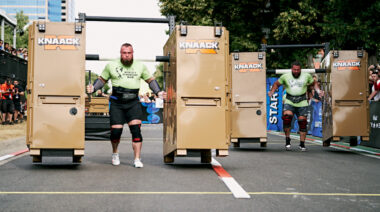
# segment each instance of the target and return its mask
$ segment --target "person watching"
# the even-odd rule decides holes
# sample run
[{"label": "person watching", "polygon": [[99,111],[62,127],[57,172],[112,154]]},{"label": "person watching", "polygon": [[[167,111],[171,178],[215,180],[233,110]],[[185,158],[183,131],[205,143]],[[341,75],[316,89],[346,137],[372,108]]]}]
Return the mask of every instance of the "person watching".
[{"label": "person watching", "polygon": [[369,101],[373,100],[374,101],[379,101],[380,99],[380,85],[379,72],[376,68],[372,73],[371,76],[373,83],[373,84],[371,88],[371,93],[369,97],[368,98]]},{"label": "person watching", "polygon": [[[8,123],[8,124],[13,125],[12,118],[14,111],[14,104],[12,99],[14,90],[13,92],[14,87],[10,79],[7,79],[1,86],[3,102],[2,103],[2,113],[3,111],[2,124],[4,125]],[[8,122],[6,122],[6,118],[8,118]]]},{"label": "person watching", "polygon": [[21,85],[20,87],[18,80],[14,80],[14,93],[13,97],[14,109],[14,123],[18,123],[19,120],[18,119],[21,114],[21,99],[24,94],[24,90]]}]

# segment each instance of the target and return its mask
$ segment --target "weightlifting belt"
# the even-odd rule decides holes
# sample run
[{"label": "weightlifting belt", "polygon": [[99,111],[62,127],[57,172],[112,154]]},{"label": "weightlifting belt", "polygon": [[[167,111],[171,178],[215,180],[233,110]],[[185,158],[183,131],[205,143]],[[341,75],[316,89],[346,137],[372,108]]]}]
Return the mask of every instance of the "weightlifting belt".
[{"label": "weightlifting belt", "polygon": [[138,95],[139,89],[129,89],[121,87],[114,87],[113,86],[112,91],[113,89],[111,98],[119,102],[120,102],[124,103],[132,100],[136,100],[138,99]]},{"label": "weightlifting belt", "polygon": [[302,101],[307,100],[306,93],[298,96],[294,96],[288,93],[286,95],[286,99],[287,99],[294,103],[298,103]]}]

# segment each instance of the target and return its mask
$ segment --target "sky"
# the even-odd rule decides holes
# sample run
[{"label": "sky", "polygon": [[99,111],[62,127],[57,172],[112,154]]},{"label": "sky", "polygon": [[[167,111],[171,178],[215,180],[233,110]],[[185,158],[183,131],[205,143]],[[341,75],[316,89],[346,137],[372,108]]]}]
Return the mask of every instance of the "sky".
[{"label": "sky", "polygon": [[[133,23],[111,22],[100,22],[88,21],[86,24],[86,54],[98,54],[102,57],[111,58],[120,58],[120,45],[127,42],[132,44],[134,49],[134,59],[153,59],[157,56],[163,55],[163,48],[168,38],[165,31],[169,29],[168,24],[146,23]],[[128,17],[161,18],[166,18],[160,14],[158,0],[75,0],[76,19],[79,12],[84,13],[88,16]],[[86,61],[86,70],[90,70],[95,73],[100,74],[107,62],[101,61]],[[155,72],[155,67],[159,63],[145,62],[146,65],[151,73]]]}]

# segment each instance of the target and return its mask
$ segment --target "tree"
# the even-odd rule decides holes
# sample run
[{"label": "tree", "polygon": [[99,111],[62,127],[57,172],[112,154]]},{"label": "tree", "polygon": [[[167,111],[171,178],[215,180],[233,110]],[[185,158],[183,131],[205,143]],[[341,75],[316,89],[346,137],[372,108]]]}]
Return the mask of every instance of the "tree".
[{"label": "tree", "polygon": [[[28,24],[29,20],[28,16],[25,16],[22,10],[16,14],[17,25],[16,28],[17,33],[16,38],[16,46],[19,47],[28,47],[28,31],[27,29],[24,33],[23,31],[23,27],[27,24]],[[11,46],[13,43],[13,28],[9,26],[6,26],[5,29],[4,38],[5,42],[9,42]]]},{"label": "tree", "polygon": [[[363,47],[372,55],[379,54],[379,40],[380,28],[378,24],[380,7],[380,1],[374,0],[363,1],[347,0],[314,1],[308,0],[280,0],[276,1],[264,0],[220,0],[160,0],[161,13],[165,15],[175,15],[177,22],[184,19],[188,24],[201,25],[213,25],[215,21],[221,21],[230,32],[230,50],[249,51],[259,51],[261,43],[276,44],[320,44],[330,42],[330,48],[338,49],[355,50],[359,47]],[[314,55],[318,49],[280,49],[273,53],[267,52],[267,66],[279,68],[288,67],[293,60],[300,60],[303,64],[307,63],[307,55]]]},{"label": "tree", "polygon": [[156,66],[156,70],[153,75],[158,83],[161,89],[166,89],[163,86],[164,77],[163,72],[164,74],[163,69],[163,63],[160,63],[160,64]]}]

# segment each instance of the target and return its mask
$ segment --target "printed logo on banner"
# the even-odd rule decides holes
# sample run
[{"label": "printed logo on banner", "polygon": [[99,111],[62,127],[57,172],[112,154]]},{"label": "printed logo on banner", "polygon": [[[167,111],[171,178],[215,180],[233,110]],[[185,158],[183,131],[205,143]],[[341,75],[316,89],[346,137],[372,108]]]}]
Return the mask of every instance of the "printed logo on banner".
[{"label": "printed logo on banner", "polygon": [[59,36],[53,35],[46,35],[42,38],[38,38],[37,41],[38,45],[43,46],[45,50],[55,50],[59,48],[59,49],[64,50],[76,50],[78,45],[79,47],[80,45],[80,39],[74,36],[63,35]]},{"label": "printed logo on banner", "polygon": [[250,63],[243,63],[235,64],[234,67],[235,70],[241,72],[257,72],[262,71],[263,67],[262,63],[256,62],[252,62]]},{"label": "printed logo on banner", "polygon": [[200,52],[202,54],[217,54],[217,51],[215,50],[219,50],[219,42],[215,40],[187,40],[184,42],[179,42],[179,45],[180,49],[185,49],[185,53],[190,54],[195,54],[198,52]]},{"label": "printed logo on banner", "polygon": [[333,65],[334,68],[337,68],[337,70],[349,70],[356,71],[360,70],[361,63],[360,60],[340,60],[333,63]]},{"label": "printed logo on banner", "polygon": [[[267,129],[270,130],[274,130],[278,131],[282,130],[282,118],[281,120],[282,112],[282,100],[283,88],[281,87],[277,90],[276,90],[272,97],[267,96]],[[269,77],[266,81],[267,86],[266,91],[269,92],[272,86],[278,79],[279,78],[275,78]]]},{"label": "printed logo on banner", "polygon": [[279,97],[278,99],[279,94],[277,92],[273,94],[271,98],[270,96],[270,103],[269,108],[270,106],[269,113],[269,123],[272,124],[277,124],[278,122],[279,117],[278,116],[279,113],[278,108],[279,100],[278,102]]}]

